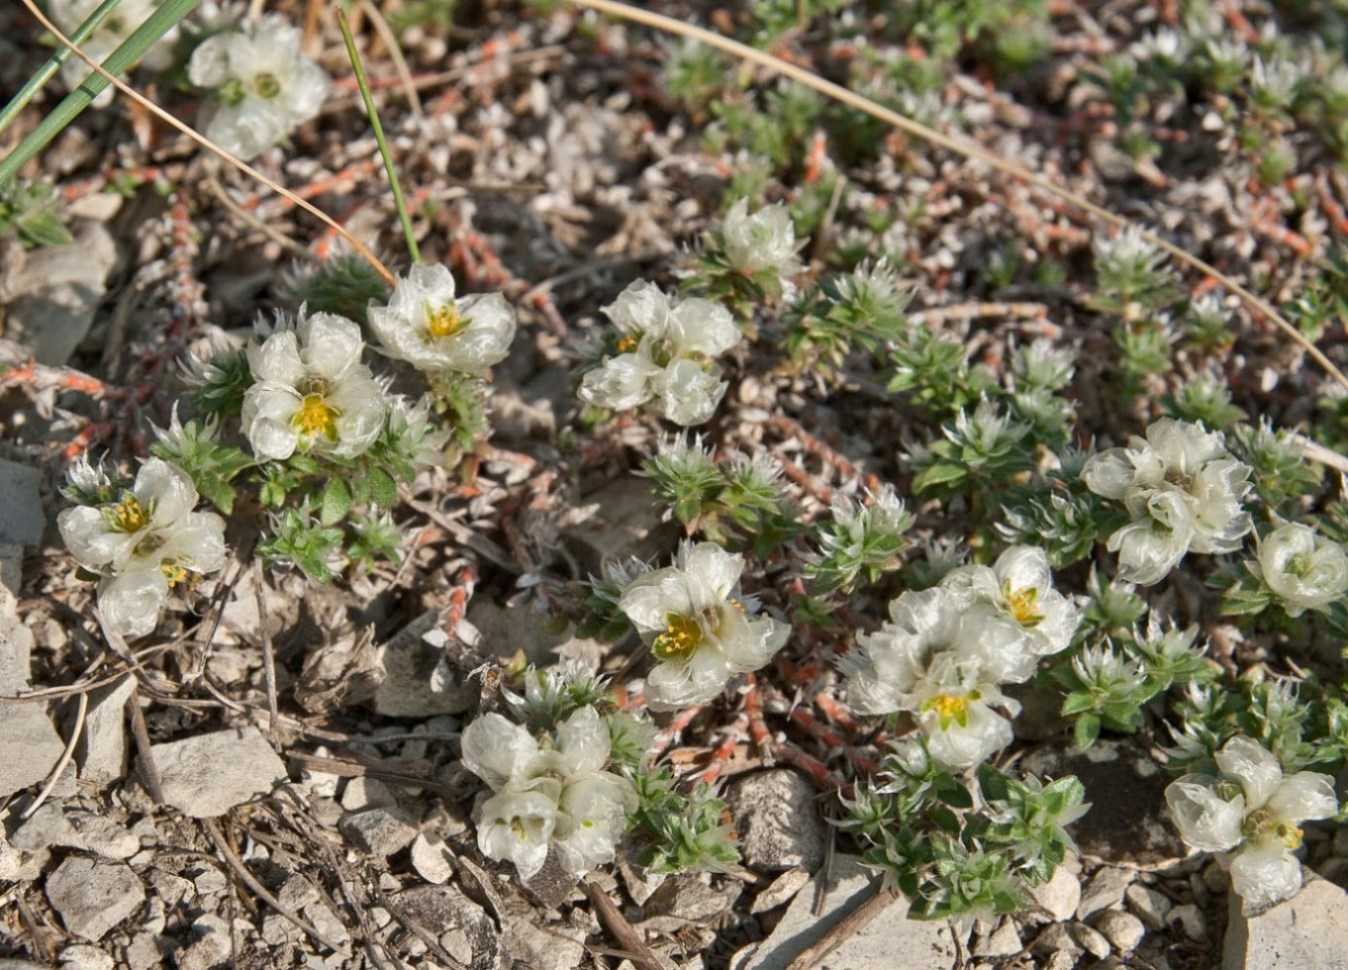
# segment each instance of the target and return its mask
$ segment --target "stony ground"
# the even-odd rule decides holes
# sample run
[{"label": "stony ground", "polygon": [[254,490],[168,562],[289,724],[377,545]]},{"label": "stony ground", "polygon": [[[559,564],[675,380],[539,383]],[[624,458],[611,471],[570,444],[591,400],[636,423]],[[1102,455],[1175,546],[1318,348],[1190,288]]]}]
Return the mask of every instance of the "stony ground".
[{"label": "stony ground", "polygon": [[[785,967],[830,932],[842,945],[818,965],[840,968],[1047,967],[1330,967],[1300,953],[1348,927],[1348,838],[1330,826],[1307,828],[1308,868],[1320,873],[1296,899],[1254,919],[1232,907],[1222,870],[1185,850],[1166,822],[1153,733],[1107,739],[1083,755],[1054,711],[1027,703],[1014,756],[1044,775],[1079,774],[1095,807],[1074,829],[1081,850],[1022,917],[957,925],[908,922],[828,822],[842,812],[837,794],[806,766],[856,773],[813,692],[829,693],[828,672],[807,685],[801,655],[756,686],[767,739],[749,735],[742,694],[668,729],[663,741],[677,764],[702,770],[714,759],[742,846],[743,864],[724,873],[649,878],[625,861],[578,884],[542,877],[527,886],[479,853],[468,821],[479,784],[456,763],[456,737],[484,696],[467,674],[493,656],[597,655],[614,672],[626,658],[558,627],[554,600],[611,556],[668,557],[679,536],[636,471],[660,429],[628,417],[591,429],[577,419],[571,372],[598,308],[637,276],[667,277],[677,253],[711,224],[728,181],[750,167],[735,145],[705,145],[706,113],[668,93],[669,42],[592,16],[491,3],[465,4],[452,28],[430,20],[401,34],[421,110],[411,110],[382,46],[369,54],[426,259],[450,264],[466,290],[503,289],[520,311],[520,337],[495,379],[492,438],[472,479],[426,476],[400,512],[412,535],[407,562],[319,588],[237,557],[142,642],[108,642],[91,619],[92,593],[60,546],[54,525],[65,466],[84,451],[130,463],[178,393],[175,362],[190,348],[285,304],[286,266],[329,255],[334,243],[302,215],[135,109],[88,113],[44,155],[43,171],[58,184],[77,244],[29,251],[1,243],[0,427],[0,967],[129,968]],[[1344,174],[1299,135],[1300,166],[1273,185],[1260,184],[1235,148],[1160,101],[1139,114],[1164,153],[1139,163],[1117,148],[1118,123],[1079,92],[1092,66],[1178,15],[1169,3],[1062,4],[1051,4],[1051,55],[1031,72],[998,76],[973,49],[955,65],[929,115],[1123,213],[1141,217],[1284,302],[1348,232]],[[1084,433],[1118,437],[1178,378],[1214,361],[1179,347],[1176,370],[1120,409],[1099,388],[1113,344],[1085,299],[1092,223],[1044,194],[910,139],[879,135],[874,153],[837,151],[836,164],[857,191],[805,253],[820,268],[832,241],[859,239],[905,259],[921,315],[966,337],[973,354],[995,365],[1013,343],[1047,335],[1082,348],[1075,392]],[[914,417],[882,393],[873,361],[853,361],[836,381],[783,366],[771,330],[738,360],[715,432],[718,445],[781,460],[806,519],[866,475],[903,483]],[[263,167],[387,254],[400,251],[396,220],[351,83],[343,81],[321,116]],[[1245,318],[1236,342],[1213,358],[1246,410],[1290,424],[1312,418],[1320,379],[1273,330]],[[13,3],[0,13],[0,90],[14,90],[41,61],[34,23]],[[813,138],[769,176],[768,197],[813,191]],[[836,69],[826,22],[791,32],[778,52]],[[661,3],[665,12],[742,32],[749,18],[740,9]],[[349,78],[336,30],[324,19],[313,46],[336,77]],[[884,239],[860,237],[867,210],[903,211]],[[882,615],[883,589],[850,604],[847,621]],[[1233,32],[1266,14],[1261,4],[1230,4]],[[1268,644],[1228,645],[1223,661],[1235,670]],[[984,272],[1003,251],[1018,259],[1006,280]],[[456,675],[449,689],[432,690],[430,673],[446,662]],[[166,88],[160,99],[191,120],[191,101]],[[859,906],[879,915],[862,928],[840,922]]]}]

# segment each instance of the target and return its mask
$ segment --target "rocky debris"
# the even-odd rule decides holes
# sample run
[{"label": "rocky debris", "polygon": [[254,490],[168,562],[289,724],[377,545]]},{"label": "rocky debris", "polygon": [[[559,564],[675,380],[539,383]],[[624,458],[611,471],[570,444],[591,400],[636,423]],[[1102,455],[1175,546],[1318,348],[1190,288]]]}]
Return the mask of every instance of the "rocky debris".
[{"label": "rocky debris", "polygon": [[679,531],[673,521],[666,521],[647,481],[633,476],[615,480],[583,498],[580,504],[590,514],[562,531],[563,542],[576,558],[582,570],[596,576],[601,575],[603,561],[620,560],[634,556],[643,560],[667,559],[679,539]]},{"label": "rocky debris", "polygon": [[1140,884],[1136,883],[1128,887],[1125,896],[1129,910],[1139,917],[1148,928],[1154,931],[1164,929],[1166,920],[1172,906],[1171,902],[1164,894]]},{"label": "rocky debris", "polygon": [[76,760],[80,770],[80,780],[102,788],[122,778],[126,769],[128,751],[125,724],[125,705],[135,689],[135,677],[129,674],[120,680],[91,692],[85,726],[76,749]]},{"label": "rocky debris", "polygon": [[197,818],[216,818],[236,806],[268,793],[287,777],[285,767],[259,730],[250,726],[239,729],[229,729],[152,746],[151,753],[159,775],[165,800],[186,815]]},{"label": "rocky debris", "polygon": [[218,915],[206,914],[197,919],[192,926],[196,939],[174,957],[178,970],[212,970],[229,962],[233,952],[231,929],[228,921]]},{"label": "rocky debris", "polygon": [[0,279],[0,304],[5,304],[7,336],[25,345],[39,363],[56,366],[65,365],[89,331],[96,311],[106,292],[106,281],[117,260],[117,249],[112,237],[102,222],[86,221],[74,228],[75,242],[69,245],[40,247],[29,251],[15,250],[19,265],[9,267]]},{"label": "rocky debris", "polygon": [[1136,875],[1132,870],[1112,867],[1099,868],[1086,884],[1082,892],[1076,915],[1080,919],[1087,919],[1093,914],[1102,910],[1115,908],[1121,905],[1128,887],[1133,883]]},{"label": "rocky debris", "polygon": [[812,872],[822,865],[829,833],[817,807],[816,790],[801,774],[791,769],[777,768],[757,773],[731,784],[727,789],[726,802],[735,820],[744,864],[752,868],[772,872],[800,867]]},{"label": "rocky debris", "polygon": [[755,897],[750,909],[751,916],[768,912],[788,902],[805,886],[809,883],[812,874],[806,870],[797,868],[785,871]]},{"label": "rocky debris", "polygon": [[114,962],[112,957],[94,946],[81,944],[67,946],[60,955],[61,970],[114,970]]},{"label": "rocky debris", "polygon": [[28,961],[16,959],[6,959],[0,958],[0,970],[47,970],[42,965],[36,964]]},{"label": "rocky debris", "polygon": [[417,835],[417,824],[401,809],[394,807],[378,807],[344,815],[339,824],[340,830],[351,842],[363,851],[382,857],[390,856],[407,847]]},{"label": "rocky debris", "polygon": [[40,782],[48,776],[64,751],[64,745],[40,702],[5,705],[3,719],[0,723],[0,798],[4,798]]},{"label": "rocky debris", "polygon": [[348,811],[354,812],[376,807],[397,807],[397,799],[392,788],[380,780],[366,776],[358,776],[349,780],[342,794],[340,805]]},{"label": "rocky debris", "polygon": [[47,897],[68,931],[91,942],[97,942],[113,927],[132,914],[146,898],[140,880],[126,863],[101,863],[84,857],[70,857],[47,877],[45,888]]},{"label": "rocky debris", "polygon": [[[437,669],[445,663],[443,649],[427,641],[424,636],[439,632],[440,611],[429,610],[411,622],[388,641],[375,648],[374,661],[380,680],[373,693],[372,706],[377,713],[390,717],[409,718],[424,718],[467,711],[478,702],[479,688],[465,680],[451,678],[449,683],[432,683]],[[443,686],[443,690],[435,691],[434,686]]]},{"label": "rocky debris", "polygon": [[1060,953],[1072,954],[1074,960],[1084,952],[1084,948],[1078,943],[1070,928],[1066,924],[1057,923],[1046,926],[1031,945],[1032,952],[1047,957]]},{"label": "rocky debris", "polygon": [[126,828],[107,818],[75,808],[67,809],[48,801],[13,833],[12,844],[21,850],[33,852],[54,847],[66,847],[89,851],[104,858],[117,860],[131,858],[141,849],[140,839]]},{"label": "rocky debris", "polygon": [[450,955],[463,964],[494,966],[493,957],[500,953],[500,941],[494,923],[481,906],[466,897],[455,885],[417,887],[397,894],[392,899],[400,920],[410,922],[434,937],[437,933],[440,944]]},{"label": "rocky debris", "polygon": [[507,608],[486,597],[471,600],[466,615],[467,621],[476,632],[484,650],[506,656],[513,655],[516,650],[522,650],[528,662],[540,667],[551,665],[557,661],[556,649],[569,639],[562,633],[548,632],[549,615],[529,607]]},{"label": "rocky debris", "polygon": [[972,948],[972,953],[979,957],[992,958],[1009,956],[1019,953],[1023,946],[1018,927],[1014,919],[1004,919],[990,932],[976,942]]},{"label": "rocky debris", "polygon": [[0,827],[0,880],[11,882],[26,882],[38,878],[50,857],[50,853],[44,849],[29,853],[17,849],[7,840],[3,827]]},{"label": "rocky debris", "polygon": [[1205,941],[1208,937],[1207,924],[1206,919],[1201,909],[1195,903],[1185,903],[1172,908],[1166,918],[1167,925],[1180,928],[1186,937],[1197,942]]},{"label": "rocky debris", "polygon": [[1085,924],[1077,923],[1071,927],[1072,935],[1085,951],[1098,959],[1103,959],[1110,954],[1111,947],[1107,938],[1097,930]]},{"label": "rocky debris", "polygon": [[1074,824],[1072,832],[1083,859],[1106,864],[1122,864],[1142,870],[1164,869],[1191,854],[1170,823],[1164,793],[1171,778],[1156,761],[1129,739],[1115,740],[1104,739],[1082,752],[1069,742],[1051,743],[1031,753],[1021,762],[1024,771],[1052,779],[1075,774],[1088,792],[1127,792],[1127,797],[1097,798],[1089,812]]},{"label": "rocky debris", "polygon": [[[812,913],[816,893],[810,887],[797,894],[783,918],[767,939],[737,952],[730,962],[731,970],[783,970],[807,947],[819,941],[828,931],[873,894],[876,877],[856,856],[836,855],[833,860],[824,913],[817,917]],[[900,897],[866,927],[843,942],[841,946],[819,964],[820,970],[852,970],[863,967],[892,967],[907,970],[946,970],[956,962],[958,951],[948,922],[907,920],[908,903]],[[821,873],[814,881],[816,885],[823,877]]]},{"label": "rocky debris", "polygon": [[1094,927],[1107,939],[1114,949],[1126,954],[1132,952],[1143,940],[1146,930],[1141,920],[1133,914],[1118,910],[1106,910],[1094,922]]},{"label": "rocky debris", "polygon": [[634,863],[635,853],[625,853],[618,856],[616,865],[629,896],[639,906],[644,905],[654,893],[668,878],[667,874],[651,872]]},{"label": "rocky debris", "polygon": [[[32,632],[18,620],[11,603],[7,606],[0,604],[0,697],[16,697],[30,690],[31,655],[34,641]],[[7,592],[0,590],[0,601],[8,596]]]},{"label": "rocky debris", "polygon": [[639,918],[635,921],[650,929],[673,933],[688,924],[704,923],[723,915],[730,910],[740,890],[736,885],[713,885],[709,876],[704,873],[680,873],[669,876],[642,906]]},{"label": "rocky debris", "polygon": [[1077,965],[1079,954],[1076,950],[1064,949],[1052,952],[1042,965],[1042,970],[1073,970]]},{"label": "rocky debris", "polygon": [[542,923],[537,912],[530,908],[521,908],[510,913],[505,921],[504,941],[509,952],[519,965],[544,970],[571,970],[582,965],[585,952],[584,941],[588,929],[559,922]]},{"label": "rocky debris", "polygon": [[1036,905],[1042,910],[1055,922],[1068,921],[1077,911],[1081,900],[1080,865],[1074,857],[1069,856],[1063,865],[1059,866],[1050,880],[1041,886],[1033,887],[1030,891]]},{"label": "rocky debris", "polygon": [[1288,970],[1292,968],[1314,968],[1318,970],[1348,970],[1348,951],[1344,945],[1344,935],[1348,922],[1348,895],[1336,885],[1311,876],[1297,895],[1258,913],[1246,913],[1239,896],[1233,893],[1229,896],[1229,919],[1223,949],[1222,970]]},{"label": "rocky debris", "polygon": [[410,853],[410,860],[414,869],[424,880],[434,885],[443,885],[454,873],[453,854],[443,840],[436,835],[421,833],[413,841]]},{"label": "rocky debris", "polygon": [[46,518],[40,497],[41,471],[37,468],[0,458],[0,495],[4,495],[4,501],[0,503],[0,542],[15,544],[22,546],[35,546],[40,543],[46,523]]}]

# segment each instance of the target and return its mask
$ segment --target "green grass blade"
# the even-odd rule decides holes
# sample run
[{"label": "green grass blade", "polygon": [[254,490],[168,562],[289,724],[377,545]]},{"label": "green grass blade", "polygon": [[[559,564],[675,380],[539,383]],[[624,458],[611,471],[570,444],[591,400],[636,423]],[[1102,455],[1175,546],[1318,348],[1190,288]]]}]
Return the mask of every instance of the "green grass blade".
[{"label": "green grass blade", "polygon": [[[70,50],[62,45],[28,81],[0,113],[0,132],[2,134],[27,105],[35,94],[40,90],[72,55]],[[74,44],[80,45],[95,31],[118,4],[121,0],[104,0],[69,37]]]},{"label": "green grass blade", "polygon": [[[23,165],[35,157],[109,85],[109,80],[94,72],[48,114],[34,131],[29,134],[0,164],[0,186],[9,183]],[[158,40],[199,5],[202,0],[164,0],[163,4],[101,64],[110,74],[121,75],[131,68]]]}]

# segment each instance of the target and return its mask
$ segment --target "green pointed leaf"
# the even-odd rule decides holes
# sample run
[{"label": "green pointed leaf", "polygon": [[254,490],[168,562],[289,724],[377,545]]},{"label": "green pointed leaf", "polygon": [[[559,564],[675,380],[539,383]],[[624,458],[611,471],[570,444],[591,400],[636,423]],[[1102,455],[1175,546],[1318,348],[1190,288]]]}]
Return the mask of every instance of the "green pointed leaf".
[{"label": "green pointed leaf", "polygon": [[964,466],[951,463],[940,463],[923,468],[915,477],[913,483],[913,490],[919,493],[939,485],[944,485],[956,482],[966,477],[967,471]]},{"label": "green pointed leaf", "polygon": [[352,507],[352,497],[350,489],[342,477],[334,477],[328,481],[322,492],[320,502],[320,521],[325,526],[330,526],[344,519]]},{"label": "green pointed leaf", "polygon": [[369,474],[369,493],[374,504],[385,509],[390,509],[397,503],[397,484],[391,475],[382,468],[372,468]]}]

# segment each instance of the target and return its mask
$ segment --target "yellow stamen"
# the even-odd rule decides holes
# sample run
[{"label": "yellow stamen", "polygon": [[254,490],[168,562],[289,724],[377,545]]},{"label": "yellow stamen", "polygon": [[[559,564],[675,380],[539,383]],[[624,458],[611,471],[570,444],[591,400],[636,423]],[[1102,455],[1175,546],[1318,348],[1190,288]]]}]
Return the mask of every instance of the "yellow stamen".
[{"label": "yellow stamen", "polygon": [[936,711],[942,731],[948,729],[952,722],[958,723],[960,727],[966,727],[968,723],[968,710],[969,702],[977,699],[977,692],[970,694],[939,694],[925,701],[922,706],[924,711]]},{"label": "yellow stamen", "polygon": [[1003,594],[1013,617],[1018,623],[1024,626],[1035,626],[1044,619],[1044,614],[1037,610],[1038,589],[1034,587],[1020,590],[1012,590],[1008,582],[1003,588]]},{"label": "yellow stamen", "polygon": [[438,308],[432,309],[428,308],[427,317],[428,330],[433,339],[440,339],[453,335],[463,329],[466,322],[452,301]]},{"label": "yellow stamen", "polygon": [[652,651],[658,660],[684,660],[696,651],[702,640],[703,635],[702,630],[696,619],[672,613],[666,617],[666,631],[658,636],[652,644]]},{"label": "yellow stamen", "polygon": [[619,353],[627,353],[636,349],[639,343],[638,338],[631,334],[626,334],[617,342],[617,349]]},{"label": "yellow stamen", "polygon": [[123,496],[122,501],[116,505],[112,511],[112,519],[114,528],[125,533],[133,533],[139,531],[148,525],[150,520],[150,511],[143,507],[134,495],[128,493]]},{"label": "yellow stamen", "polygon": [[162,564],[161,570],[167,579],[170,588],[175,587],[178,583],[183,582],[188,578],[188,571],[182,566],[174,564]]},{"label": "yellow stamen", "polygon": [[304,434],[312,436],[322,435],[332,440],[337,437],[335,423],[339,412],[326,402],[321,394],[309,394],[304,397],[300,408],[292,420],[292,424]]},{"label": "yellow stamen", "polygon": [[1285,847],[1292,850],[1300,847],[1304,833],[1302,829],[1290,823],[1283,823],[1278,826],[1278,834]]}]

